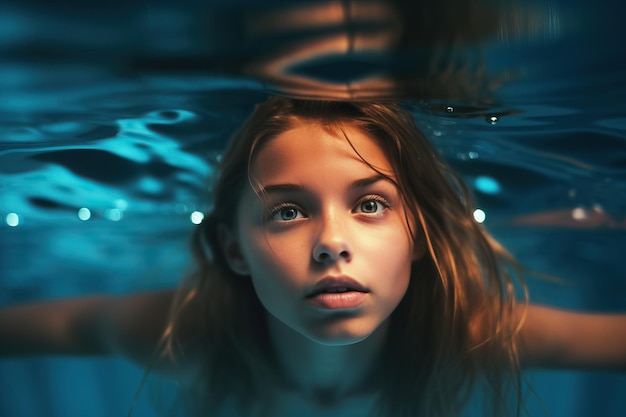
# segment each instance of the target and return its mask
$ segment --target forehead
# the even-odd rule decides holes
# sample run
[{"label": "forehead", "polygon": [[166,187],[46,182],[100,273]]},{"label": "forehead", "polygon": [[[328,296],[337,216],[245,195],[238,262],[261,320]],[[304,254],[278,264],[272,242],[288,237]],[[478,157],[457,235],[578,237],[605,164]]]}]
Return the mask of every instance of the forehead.
[{"label": "forehead", "polygon": [[369,174],[377,171],[394,178],[393,169],[387,157],[375,139],[367,133],[355,127],[348,125],[340,125],[330,129],[313,122],[300,124],[280,134],[263,144],[253,160],[251,166],[251,173],[253,177],[262,182],[270,180],[275,177],[287,174],[295,175],[299,174],[318,175],[323,176],[325,172],[342,173],[340,171]]}]

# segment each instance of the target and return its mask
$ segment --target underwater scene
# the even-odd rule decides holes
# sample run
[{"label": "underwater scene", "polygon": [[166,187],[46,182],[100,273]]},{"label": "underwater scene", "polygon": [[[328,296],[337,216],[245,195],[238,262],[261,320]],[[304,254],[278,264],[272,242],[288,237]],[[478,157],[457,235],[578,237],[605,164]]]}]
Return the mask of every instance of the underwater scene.
[{"label": "underwater scene", "polygon": [[[0,306],[92,294],[121,294],[175,287],[191,269],[190,234],[212,206],[210,182],[228,140],[255,107],[269,95],[332,100],[399,99],[447,162],[463,177],[476,199],[475,217],[525,266],[551,278],[528,277],[529,299],[534,303],[585,311],[614,312],[626,310],[626,94],[625,5],[617,0],[581,1],[326,1],[180,0],[84,2],[75,1],[4,0],[0,8]],[[142,368],[121,359],[93,357],[0,358],[0,416],[21,417],[125,416],[146,417],[168,414],[175,405],[175,387],[153,375],[136,398],[144,374]],[[626,416],[626,375],[615,372],[531,370],[523,373],[530,386],[525,392],[527,415],[557,417]]]}]

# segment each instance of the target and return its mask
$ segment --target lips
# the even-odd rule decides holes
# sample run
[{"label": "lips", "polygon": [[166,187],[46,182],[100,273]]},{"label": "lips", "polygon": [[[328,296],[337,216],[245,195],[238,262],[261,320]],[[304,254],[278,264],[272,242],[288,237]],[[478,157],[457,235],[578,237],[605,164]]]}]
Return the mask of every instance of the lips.
[{"label": "lips", "polygon": [[369,293],[370,290],[351,278],[344,276],[338,277],[328,277],[323,279],[316,283],[306,296],[308,298],[313,298],[321,294],[329,293],[330,294],[339,294],[349,292]]}]

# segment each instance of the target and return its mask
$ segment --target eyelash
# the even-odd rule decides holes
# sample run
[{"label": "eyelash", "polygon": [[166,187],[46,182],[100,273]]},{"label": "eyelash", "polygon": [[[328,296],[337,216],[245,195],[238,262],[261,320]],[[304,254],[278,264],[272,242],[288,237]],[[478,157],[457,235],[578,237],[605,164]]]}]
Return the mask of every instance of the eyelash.
[{"label": "eyelash", "polygon": [[[306,216],[303,210],[297,204],[286,202],[282,202],[284,203],[279,203],[271,207],[267,212],[267,220],[274,220],[274,217],[284,209],[288,208],[292,208],[297,210],[304,216]],[[286,222],[290,220],[277,220],[279,221]]]},{"label": "eyelash", "polygon": [[[355,207],[355,209],[360,206],[364,203],[370,201],[375,201],[383,206],[383,210],[385,209],[389,209],[391,206],[389,202],[383,197],[379,195],[373,194],[371,195],[367,195],[361,198],[357,203]],[[367,214],[381,214],[379,213],[364,213]]]},{"label": "eyelash", "polygon": [[[307,216],[303,209],[298,205],[294,203],[288,202],[283,202],[277,204],[273,206],[268,210],[267,209],[266,218],[268,220],[274,220],[276,219],[273,218],[283,210],[287,208],[292,208],[298,211],[303,217],[307,217]],[[381,204],[383,206],[383,210],[388,209],[391,207],[390,203],[384,197],[374,194],[370,194],[372,195],[367,195],[360,198],[355,205],[353,212],[357,211],[363,203],[370,201],[374,201]],[[373,213],[363,212],[363,214],[372,214],[379,215],[382,213]],[[291,221],[296,219],[290,220],[276,220],[280,222],[286,222]]]}]

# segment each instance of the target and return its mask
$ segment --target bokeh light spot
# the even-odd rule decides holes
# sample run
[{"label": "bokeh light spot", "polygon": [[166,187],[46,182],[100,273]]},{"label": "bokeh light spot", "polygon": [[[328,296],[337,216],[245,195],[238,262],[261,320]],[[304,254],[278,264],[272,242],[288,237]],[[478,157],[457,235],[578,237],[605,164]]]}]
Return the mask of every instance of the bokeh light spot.
[{"label": "bokeh light spot", "polygon": [[15,213],[8,213],[5,219],[8,226],[15,227],[19,225],[20,221],[19,216]]},{"label": "bokeh light spot", "polygon": [[496,179],[486,176],[478,176],[474,181],[474,185],[477,190],[483,193],[488,194],[495,194],[499,193],[501,189],[500,185]]},{"label": "bokeh light spot", "polygon": [[485,221],[486,217],[486,213],[481,209],[478,209],[478,208],[474,210],[473,215],[474,218],[476,222],[481,223],[482,223]]},{"label": "bokeh light spot", "polygon": [[90,219],[91,217],[91,213],[89,209],[83,207],[78,210],[78,215],[79,219],[85,221]]},{"label": "bokeh light spot", "polygon": [[107,209],[105,215],[106,213],[106,218],[112,221],[116,222],[121,220],[122,218],[122,211],[119,209]]},{"label": "bokeh light spot", "polygon": [[191,213],[190,218],[191,222],[197,225],[198,224],[199,224],[203,221],[204,217],[204,215],[203,213],[198,211],[195,211]]}]

